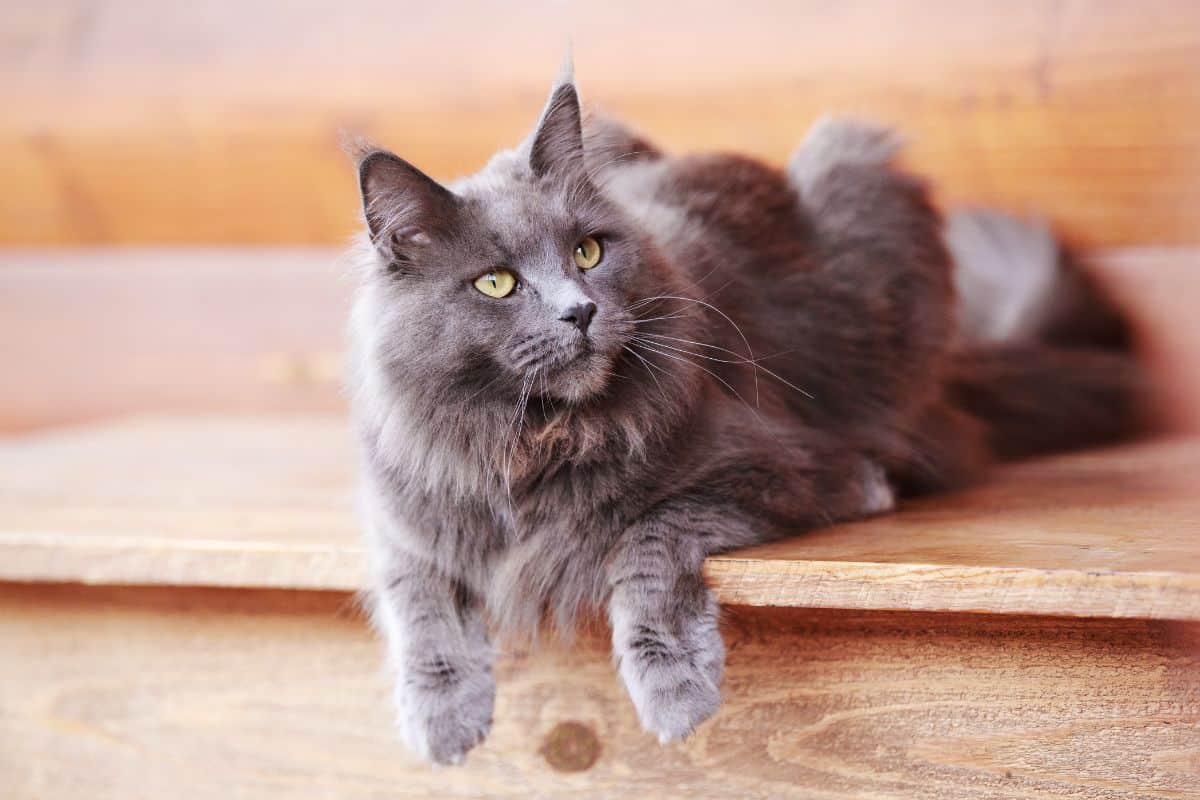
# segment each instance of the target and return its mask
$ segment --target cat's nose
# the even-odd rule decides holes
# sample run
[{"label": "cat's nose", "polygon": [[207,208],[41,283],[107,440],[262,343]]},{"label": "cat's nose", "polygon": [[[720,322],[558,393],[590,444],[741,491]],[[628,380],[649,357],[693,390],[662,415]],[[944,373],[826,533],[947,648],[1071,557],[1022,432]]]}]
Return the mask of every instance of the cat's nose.
[{"label": "cat's nose", "polygon": [[583,333],[586,334],[589,326],[595,314],[597,308],[594,302],[588,301],[581,303],[577,303],[567,308],[565,312],[558,318],[562,321],[571,323]]}]

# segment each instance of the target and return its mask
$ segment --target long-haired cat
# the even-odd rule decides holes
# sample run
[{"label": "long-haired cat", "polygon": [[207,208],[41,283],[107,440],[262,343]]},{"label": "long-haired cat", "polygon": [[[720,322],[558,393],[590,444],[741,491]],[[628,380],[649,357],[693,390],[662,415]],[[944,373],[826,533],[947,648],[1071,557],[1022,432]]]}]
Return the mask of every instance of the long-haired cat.
[{"label": "long-haired cat", "polygon": [[517,149],[501,151],[476,175],[444,187],[392,153],[368,148],[357,155],[367,233],[357,259],[361,284],[352,318],[352,391],[363,469],[362,504],[374,575],[373,612],[387,644],[401,736],[413,750],[436,762],[458,762],[490,729],[494,694],[489,633],[529,632],[546,623],[568,631],[580,611],[606,611],[618,668],[644,727],[665,743],[685,736],[718,709],[724,656],[716,602],[700,576],[706,555],[890,510],[897,492],[930,491],[969,482],[989,460],[1091,443],[1127,434],[1137,424],[1138,370],[1124,350],[1124,322],[1043,229],[988,212],[954,215],[945,230],[921,183],[890,165],[896,141],[885,131],[835,119],[817,124],[784,171],[735,154],[673,158],[611,120],[583,121],[575,86],[569,77],[556,84],[533,133]]}]

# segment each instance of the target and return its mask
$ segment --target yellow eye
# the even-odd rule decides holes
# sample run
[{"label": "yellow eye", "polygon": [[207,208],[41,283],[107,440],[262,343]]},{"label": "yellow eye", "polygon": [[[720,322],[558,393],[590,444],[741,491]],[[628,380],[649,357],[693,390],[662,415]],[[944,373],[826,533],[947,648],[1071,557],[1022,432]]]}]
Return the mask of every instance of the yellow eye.
[{"label": "yellow eye", "polygon": [[589,236],[580,241],[575,248],[573,256],[575,262],[580,269],[587,270],[593,268],[599,263],[602,257],[602,249],[598,240]]},{"label": "yellow eye", "polygon": [[502,298],[510,294],[516,286],[516,277],[510,272],[503,269],[496,269],[477,278],[473,284],[477,290],[487,296],[494,298]]}]

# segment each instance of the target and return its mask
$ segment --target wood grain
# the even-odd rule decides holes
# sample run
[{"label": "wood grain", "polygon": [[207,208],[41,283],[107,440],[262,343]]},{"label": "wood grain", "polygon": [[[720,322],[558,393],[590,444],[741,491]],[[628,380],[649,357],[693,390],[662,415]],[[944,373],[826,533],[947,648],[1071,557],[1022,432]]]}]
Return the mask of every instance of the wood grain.
[{"label": "wood grain", "polygon": [[[723,628],[730,645],[723,710],[687,743],[661,748],[642,732],[613,672],[603,637],[586,637],[569,648],[545,647],[533,653],[505,652],[498,666],[499,693],[493,735],[461,768],[434,770],[415,763],[392,738],[379,648],[343,594],[7,587],[0,588],[0,786],[8,800],[171,798],[376,797],[631,797],[979,800],[1186,798],[1200,793],[1200,629],[1155,622],[733,609]],[[545,753],[566,728],[599,745],[592,762],[555,760],[566,772],[552,768]]]},{"label": "wood grain", "polygon": [[187,242],[341,242],[354,225],[354,184],[338,143],[341,130],[372,136],[442,178],[473,171],[498,147],[519,141],[535,116],[568,37],[573,41],[585,96],[627,117],[673,149],[735,148],[782,161],[818,114],[845,109],[900,125],[911,135],[911,164],[932,178],[946,201],[988,202],[1045,212],[1091,241],[1109,245],[1197,243],[1200,212],[1200,6],[1190,0],[1060,2],[1056,0],[888,2],[881,0],[842,2],[762,0],[739,4],[736,13],[717,0],[689,4],[686,14],[666,1],[495,4],[479,0],[440,5],[410,0],[301,5],[274,0],[211,3],[49,0],[7,9],[0,37],[0,168],[7,190],[0,197],[0,243]]},{"label": "wood grain", "polygon": [[[787,541],[710,560],[708,572],[720,598],[733,603],[786,606],[990,612],[1200,620],[1200,440],[1180,438],[1033,462],[999,470],[989,483],[971,491],[913,503],[896,514],[815,532]],[[352,464],[349,435],[339,418],[218,418],[143,419],[8,438],[0,447],[0,580],[352,589],[363,587],[363,566],[352,509]]]}]

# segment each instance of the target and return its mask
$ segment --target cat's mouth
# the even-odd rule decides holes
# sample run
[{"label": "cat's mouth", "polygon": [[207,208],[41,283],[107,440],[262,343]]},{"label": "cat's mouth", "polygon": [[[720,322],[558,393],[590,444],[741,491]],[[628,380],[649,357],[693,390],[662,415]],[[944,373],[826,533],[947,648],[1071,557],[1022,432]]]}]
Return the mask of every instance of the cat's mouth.
[{"label": "cat's mouth", "polygon": [[596,348],[593,342],[582,338],[575,346],[562,348],[538,367],[538,380],[549,395],[570,402],[580,402],[593,396],[606,386],[611,365],[610,359]]}]

